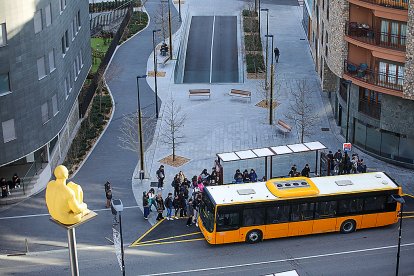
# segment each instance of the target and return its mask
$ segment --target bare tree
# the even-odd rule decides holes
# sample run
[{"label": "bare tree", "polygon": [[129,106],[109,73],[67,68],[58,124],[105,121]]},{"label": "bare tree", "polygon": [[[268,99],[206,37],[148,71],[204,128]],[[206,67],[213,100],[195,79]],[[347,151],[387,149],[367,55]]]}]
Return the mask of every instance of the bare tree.
[{"label": "bare tree", "polygon": [[168,3],[164,2],[160,2],[157,9],[156,13],[154,17],[154,21],[158,29],[161,29],[161,35],[164,42],[165,42],[169,34],[168,14]]},{"label": "bare tree", "polygon": [[[138,122],[139,120],[137,111],[135,113],[123,116],[122,121],[120,128],[121,133],[119,137],[118,135],[119,146],[124,149],[132,151],[138,153],[140,152],[140,146]],[[154,117],[147,117],[143,119],[143,124],[142,128],[143,134],[147,134],[150,132],[155,130],[156,118]]]},{"label": "bare tree", "polygon": [[182,129],[184,125],[186,118],[186,114],[183,113],[181,106],[177,104],[173,98],[170,98],[169,102],[166,103],[163,118],[162,132],[163,132],[161,140],[172,148],[172,153],[173,161],[175,161],[176,153],[176,149],[185,142],[184,139],[185,138],[182,133]]},{"label": "bare tree", "polygon": [[300,142],[303,143],[304,141],[304,136],[310,134],[312,126],[316,125],[319,118],[314,112],[314,107],[311,103],[310,99],[312,94],[308,81],[304,79],[295,81],[295,85],[291,85],[290,90],[292,96],[294,101],[290,103],[290,108],[289,112],[285,117],[294,121],[300,132]]}]

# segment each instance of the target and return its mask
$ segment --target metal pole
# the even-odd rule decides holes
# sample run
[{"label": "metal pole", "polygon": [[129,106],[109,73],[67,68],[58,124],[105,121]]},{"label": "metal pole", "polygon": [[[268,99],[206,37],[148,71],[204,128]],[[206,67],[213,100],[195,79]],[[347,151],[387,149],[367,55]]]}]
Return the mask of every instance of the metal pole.
[{"label": "metal pole", "polygon": [[259,38],[261,38],[261,18],[260,14],[261,6],[261,0],[258,0],[258,13],[257,11],[258,15],[258,26]]},{"label": "metal pole", "polygon": [[273,165],[272,167],[273,160],[273,156],[270,156],[270,176],[269,178],[270,180],[273,176]]},{"label": "metal pole", "polygon": [[[268,11],[270,11],[266,8],[267,9],[261,9],[261,11],[266,11],[267,15],[267,18],[266,23],[267,21],[266,28],[266,57],[265,64],[266,70],[265,81],[265,85],[266,91],[268,88],[268,37],[269,33],[268,32],[269,28],[268,27],[269,20]],[[267,94],[266,96],[266,101],[267,99]]]},{"label": "metal pole", "polygon": [[346,141],[348,144],[349,140],[349,125],[350,113],[349,115],[350,109],[350,88],[352,83],[351,81],[347,81],[347,113],[346,130]]},{"label": "metal pole", "polygon": [[120,230],[121,246],[121,254],[122,268],[123,276],[125,276],[125,268],[124,257],[124,253],[123,240],[122,227],[121,212],[117,212],[119,213],[119,222]]},{"label": "metal pole", "polygon": [[141,172],[144,171],[144,148],[143,144],[142,125],[142,118],[140,102],[139,82],[139,79],[143,76],[137,76],[137,86],[138,102],[137,100],[138,108],[138,128],[140,152],[140,170]]},{"label": "metal pole", "polygon": [[181,11],[181,0],[178,1],[179,7],[179,22],[182,22]]},{"label": "metal pole", "polygon": [[168,1],[168,13],[169,17],[168,15],[169,23],[169,38],[170,48],[169,46],[170,57],[171,61],[173,59],[172,42],[172,33],[171,18],[171,14],[170,1]]},{"label": "metal pole", "polygon": [[[272,55],[271,63],[270,86],[270,93],[269,114],[269,124],[272,125],[273,123],[273,87],[274,71],[274,67],[273,54]],[[271,35],[272,41],[272,51],[273,53],[274,44],[274,37],[275,36]]]},{"label": "metal pole", "polygon": [[154,77],[155,95],[155,102],[156,116],[157,120],[159,118],[158,105],[158,96],[157,79],[157,56],[155,44],[155,33],[159,30],[153,30],[153,34],[152,38],[154,55]]},{"label": "metal pole", "polygon": [[315,161],[315,175],[317,175],[318,169],[318,150],[316,150],[316,154],[315,159],[316,163]]},{"label": "metal pole", "polygon": [[401,242],[402,228],[402,219],[403,209],[404,203],[401,203],[400,216],[399,233],[398,245],[397,256],[396,272],[396,276],[398,276],[399,271],[399,267],[400,251]]},{"label": "metal pole", "polygon": [[265,160],[265,175],[267,181],[268,178],[268,158],[266,155]]},{"label": "metal pole", "polygon": [[68,240],[69,254],[71,270],[71,275],[73,276],[77,276],[79,275],[79,271],[77,258],[76,239],[75,228],[70,228],[67,230]]}]

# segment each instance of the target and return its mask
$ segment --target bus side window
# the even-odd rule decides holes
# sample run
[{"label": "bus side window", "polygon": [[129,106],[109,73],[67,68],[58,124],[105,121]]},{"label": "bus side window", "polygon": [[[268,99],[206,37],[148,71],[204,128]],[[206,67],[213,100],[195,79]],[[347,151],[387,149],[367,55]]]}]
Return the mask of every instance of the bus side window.
[{"label": "bus side window", "polygon": [[384,196],[375,196],[373,197],[369,197],[365,198],[364,211],[382,211],[385,209],[385,205],[386,197]]},{"label": "bus side window", "polygon": [[354,199],[349,199],[339,200],[338,205],[338,214],[344,214],[361,213],[363,209],[363,199],[361,198],[352,198]]},{"label": "bus side window", "polygon": [[290,221],[289,220],[290,205],[282,205],[280,206],[268,207],[266,213],[267,211],[267,219],[266,223],[269,224],[281,223]]},{"label": "bus side window", "polygon": [[239,228],[239,213],[237,212],[231,212],[227,213],[218,213],[217,220],[217,231],[234,230]]},{"label": "bus side window", "polygon": [[248,208],[250,209],[245,208],[243,212],[243,226],[251,226],[260,225],[264,224],[265,212],[265,208]]},{"label": "bus side window", "polygon": [[337,203],[336,201],[329,201],[325,202],[319,202],[315,204],[317,204],[315,214],[315,219],[322,218],[324,218],[335,217],[336,213]]}]

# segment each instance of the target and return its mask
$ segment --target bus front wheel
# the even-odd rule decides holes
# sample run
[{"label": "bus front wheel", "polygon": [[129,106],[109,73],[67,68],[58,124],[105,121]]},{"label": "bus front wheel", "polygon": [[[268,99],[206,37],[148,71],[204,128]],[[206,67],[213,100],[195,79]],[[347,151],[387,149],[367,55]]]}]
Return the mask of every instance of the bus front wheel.
[{"label": "bus front wheel", "polygon": [[353,220],[345,220],[341,225],[340,232],[345,234],[350,233],[355,231],[356,227],[356,222]]},{"label": "bus front wheel", "polygon": [[254,244],[252,243],[257,243],[261,241],[262,241],[262,232],[259,230],[253,230],[249,232],[248,233],[246,237],[246,242],[249,243]]}]

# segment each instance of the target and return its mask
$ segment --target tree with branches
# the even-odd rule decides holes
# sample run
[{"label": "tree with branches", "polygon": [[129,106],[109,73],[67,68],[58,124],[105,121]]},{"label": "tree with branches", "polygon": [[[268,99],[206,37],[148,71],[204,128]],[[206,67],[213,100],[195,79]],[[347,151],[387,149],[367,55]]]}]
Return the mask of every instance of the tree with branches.
[{"label": "tree with branches", "polygon": [[303,143],[305,136],[311,134],[312,126],[316,125],[319,118],[314,112],[314,107],[309,99],[312,97],[312,92],[309,83],[305,78],[301,80],[297,80],[294,85],[291,85],[290,89],[290,93],[293,97],[293,101],[290,102],[290,108],[289,112],[285,117],[293,121],[298,128],[300,137],[300,142]]},{"label": "tree with branches", "polygon": [[185,142],[185,138],[182,132],[182,128],[184,127],[184,123],[186,119],[186,114],[183,113],[181,106],[177,104],[171,96],[170,101],[165,104],[165,108],[163,117],[162,134],[161,140],[171,148],[172,152],[172,158],[174,162],[176,159],[176,152],[177,148]]},{"label": "tree with branches", "polygon": [[168,3],[164,2],[160,2],[157,9],[156,13],[154,17],[154,21],[158,29],[161,29],[161,35],[164,42],[165,42],[168,37],[169,33],[168,14]]}]

